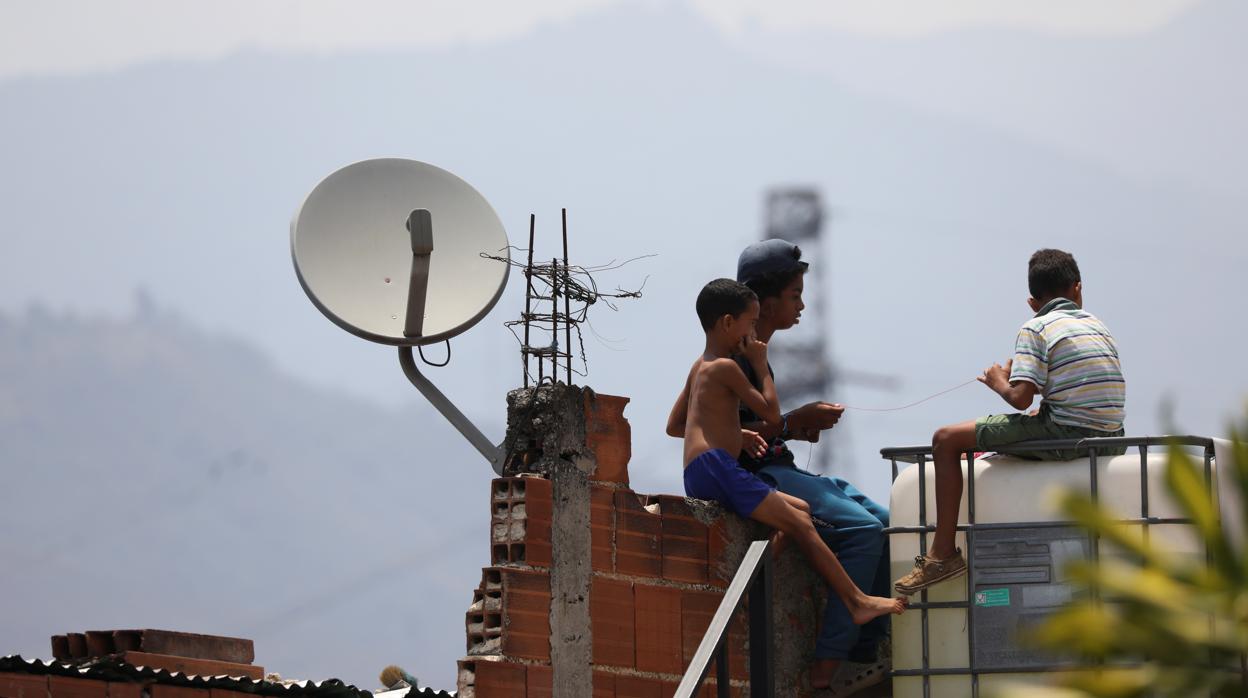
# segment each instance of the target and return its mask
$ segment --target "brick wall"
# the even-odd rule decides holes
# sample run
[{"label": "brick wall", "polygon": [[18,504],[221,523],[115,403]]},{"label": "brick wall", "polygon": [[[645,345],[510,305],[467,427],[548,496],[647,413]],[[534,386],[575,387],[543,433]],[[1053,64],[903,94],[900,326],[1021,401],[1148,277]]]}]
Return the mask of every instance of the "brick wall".
[{"label": "brick wall", "polygon": [[[714,504],[668,495],[641,495],[628,488],[626,448],[623,462],[611,454],[605,480],[591,470],[588,495],[589,523],[589,632],[571,635],[552,625],[551,570],[561,554],[551,528],[556,506],[578,505],[555,500],[554,471],[548,477],[514,476],[494,479],[489,486],[490,557],[465,618],[467,656],[459,662],[458,687],[460,698],[536,698],[553,695],[558,661],[552,663],[552,646],[562,642],[590,643],[592,662],[589,679],[593,698],[657,698],[671,696],[700,641],[750,541],[767,535],[762,527],[729,514]],[[788,551],[777,563],[775,619],[779,695],[804,695],[805,669],[810,660],[817,617],[822,605],[822,586],[795,554]],[[734,696],[747,696],[748,650],[743,614],[739,614],[729,635],[729,668]],[[618,453],[621,440],[611,437],[612,425],[601,421],[587,430]],[[714,666],[704,683],[703,696],[715,695]],[[614,419],[626,429],[621,404]],[[587,406],[588,421],[593,425],[596,412]]]},{"label": "brick wall", "polygon": [[153,683],[120,682],[75,678],[51,675],[40,675],[17,673],[0,673],[0,698],[249,698],[250,694],[225,689],[168,685]]}]

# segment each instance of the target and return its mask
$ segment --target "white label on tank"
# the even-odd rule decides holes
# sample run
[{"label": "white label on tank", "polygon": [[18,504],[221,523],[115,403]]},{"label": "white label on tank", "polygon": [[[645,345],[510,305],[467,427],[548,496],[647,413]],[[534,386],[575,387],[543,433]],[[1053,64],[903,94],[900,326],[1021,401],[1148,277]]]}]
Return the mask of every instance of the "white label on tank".
[{"label": "white label on tank", "polygon": [[1069,602],[1072,597],[1072,587],[1065,584],[1054,584],[1050,585],[1031,585],[1022,587],[1022,597],[1021,601],[1024,608],[1048,608],[1063,605]]},{"label": "white label on tank", "polygon": [[1053,579],[1061,584],[1070,580],[1067,571],[1068,565],[1072,562],[1084,559],[1085,555],[1084,541],[1077,539],[1058,539],[1049,542]]}]

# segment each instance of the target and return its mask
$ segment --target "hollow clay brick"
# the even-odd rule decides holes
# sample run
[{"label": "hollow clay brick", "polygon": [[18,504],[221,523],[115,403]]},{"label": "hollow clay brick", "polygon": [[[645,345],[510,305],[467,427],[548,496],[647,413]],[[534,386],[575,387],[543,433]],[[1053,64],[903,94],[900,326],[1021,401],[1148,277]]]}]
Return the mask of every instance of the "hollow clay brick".
[{"label": "hollow clay brick", "polygon": [[707,583],[708,527],[696,519],[683,497],[661,495],[657,497],[660,507],[661,522],[662,576],[666,579],[698,584]]},{"label": "hollow clay brick", "polygon": [[55,676],[48,676],[49,688],[52,698],[108,698],[108,687],[105,681]]},{"label": "hollow clay brick", "polygon": [[656,679],[640,677],[617,676],[615,682],[615,691],[616,698],[662,698],[663,682]]},{"label": "hollow clay brick", "polygon": [[729,528],[725,517],[719,517],[708,528],[707,580],[708,584],[726,589],[736,571],[739,561],[730,556],[732,539],[729,533]]},{"label": "hollow clay brick", "polygon": [[109,698],[142,698],[144,691],[144,684],[139,683],[119,682],[108,682],[108,692]]},{"label": "hollow clay brick", "polygon": [[629,480],[627,466],[631,456],[631,426],[622,413],[630,398],[601,394],[586,391],[585,398],[586,445],[594,455],[597,466],[591,480],[613,482],[628,486]]},{"label": "hollow clay brick", "polygon": [[527,698],[552,698],[553,692],[553,669],[548,665],[528,665],[526,682],[527,692]]},{"label": "hollow clay brick", "polygon": [[591,546],[591,564],[594,571],[610,572],[614,571],[615,521],[616,517],[614,500],[616,489],[591,482],[590,499]]},{"label": "hollow clay brick", "polygon": [[683,670],[681,623],[681,590],[673,588],[636,584],[634,588],[635,616],[635,640],[636,668],[641,671],[678,674]]},{"label": "hollow clay brick", "polygon": [[151,698],[210,698],[208,688],[201,689],[197,688],[159,684],[151,684],[148,689]]},{"label": "hollow clay brick", "polygon": [[615,493],[616,523],[616,571],[622,574],[646,577],[659,577],[662,573],[660,538],[662,525],[660,516],[646,511],[635,493],[630,490],[620,490]]},{"label": "hollow clay brick", "polygon": [[0,698],[46,698],[49,694],[48,677],[6,672],[0,674]]},{"label": "hollow clay brick", "polygon": [[480,660],[473,662],[474,668],[475,698],[526,698],[527,690],[527,674],[525,665],[509,662]]},{"label": "hollow clay brick", "polygon": [[122,661],[128,664],[166,670],[172,672],[178,672],[189,675],[206,676],[228,675],[234,677],[244,677],[258,680],[263,678],[265,669],[261,666],[183,657],[128,651],[121,654]]},{"label": "hollow clay brick", "polygon": [[598,671],[594,671],[592,677],[592,698],[615,698],[615,676],[606,672]]},{"label": "hollow clay brick", "polygon": [[635,609],[631,582],[594,577],[591,582],[590,604],[591,629],[593,640],[593,662],[597,665],[606,665],[632,669],[635,665]]},{"label": "hollow clay brick", "polygon": [[491,565],[521,564],[547,568],[551,565],[551,525],[552,515],[551,484],[549,480],[538,478],[507,477],[496,479],[491,488]]},{"label": "hollow clay brick", "polygon": [[549,623],[551,598],[549,576],[544,572],[505,568],[499,568],[502,605],[500,613],[485,612],[485,635],[489,636],[493,623],[501,623],[501,649],[504,655],[549,661],[551,628]]}]

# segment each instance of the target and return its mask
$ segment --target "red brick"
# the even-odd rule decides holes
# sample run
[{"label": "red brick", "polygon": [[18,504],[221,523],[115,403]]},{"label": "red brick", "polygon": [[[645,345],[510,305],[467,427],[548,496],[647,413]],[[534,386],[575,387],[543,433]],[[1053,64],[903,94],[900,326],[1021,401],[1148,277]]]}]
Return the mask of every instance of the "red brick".
[{"label": "red brick", "polygon": [[491,560],[493,565],[512,564],[525,564],[538,567],[549,567],[551,563],[551,547],[552,493],[550,481],[542,478],[513,478],[494,479],[491,488]]},{"label": "red brick", "polygon": [[187,675],[208,676],[226,675],[236,677],[245,677],[258,680],[263,678],[265,669],[261,666],[155,654],[142,652],[132,652],[128,651],[121,654],[123,662],[133,665],[161,669],[172,672],[179,672]]},{"label": "red brick", "polygon": [[108,692],[109,698],[142,698],[144,690],[144,684],[139,683],[117,682],[108,682]]},{"label": "red brick", "polygon": [[160,684],[151,684],[148,688],[151,698],[210,698],[208,688],[198,688]]},{"label": "red brick", "polygon": [[52,698],[108,698],[108,687],[106,682],[98,680],[83,679],[57,676],[48,676],[49,688]]},{"label": "red brick", "polygon": [[662,577],[666,579],[699,584],[707,583],[708,527],[693,516],[692,510],[686,503],[683,497],[660,495],[658,499],[661,516]]},{"label": "red brick", "polygon": [[[708,676],[704,680],[700,689],[695,693],[696,698],[717,698],[715,682],[708,671]],[[662,698],[672,698],[680,682],[662,681],[660,690]],[[740,697],[740,689],[732,688],[732,695]]]},{"label": "red brick", "polygon": [[735,573],[740,561],[733,562],[728,556],[732,541],[723,517],[719,517],[708,528],[707,580],[709,584],[726,589]]},{"label": "red brick", "polygon": [[663,694],[663,682],[655,679],[624,676],[616,676],[616,698],[660,698]]},{"label": "red brick", "polygon": [[680,674],[683,669],[681,625],[681,591],[673,588],[635,584],[634,589],[635,611],[635,638],[636,668],[641,671]]},{"label": "red brick", "polygon": [[0,698],[45,698],[49,695],[48,682],[48,677],[17,673],[7,673],[0,673]]},{"label": "red brick", "polygon": [[617,581],[594,576],[591,580],[590,603],[591,630],[593,638],[593,660],[594,664],[631,668],[635,665],[634,635],[635,631],[635,613],[632,584],[626,581]]},{"label": "red brick", "polygon": [[[709,625],[722,600],[722,593],[694,590],[684,590],[682,594],[682,652],[683,666],[687,667],[702,640]],[[748,676],[748,654],[745,643],[748,636],[744,616],[744,607],[737,612],[729,626],[728,646],[729,654],[729,669],[731,678],[745,680]],[[708,677],[715,675],[714,662],[708,670]]]},{"label": "red brick", "polygon": [[631,426],[622,413],[630,398],[586,392],[585,406],[586,428],[586,445],[594,455],[597,466],[591,480],[619,483],[627,487],[629,483],[627,466],[631,456]]},{"label": "red brick", "polygon": [[527,698],[553,698],[553,668],[546,665],[528,665],[527,670]]},{"label": "red brick", "polygon": [[[530,565],[542,567],[550,567],[552,559],[551,536],[551,525],[553,514],[552,485],[549,480],[537,478],[520,478],[521,482],[512,489],[517,491],[516,502],[523,502],[525,514],[525,562]],[[518,489],[523,486],[523,500],[519,499]]]},{"label": "red brick", "polygon": [[66,637],[70,655],[73,658],[79,658],[88,657],[87,648],[86,637],[84,633],[68,633]]},{"label": "red brick", "polygon": [[614,572],[615,516],[615,489],[591,482],[590,501],[591,544],[591,563],[593,571]]},{"label": "red brick", "polygon": [[234,691],[226,689],[212,688],[210,690],[209,698],[255,698],[255,694],[250,694],[238,691]]},{"label": "red brick", "polygon": [[497,613],[485,612],[487,636],[493,619],[501,626],[501,646],[503,654],[539,660],[548,660],[550,656],[550,632],[549,618],[551,598],[548,573],[515,569],[501,568],[502,609]]},{"label": "red brick", "polygon": [[471,663],[474,667],[475,698],[526,698],[526,688],[527,674],[525,665],[507,662],[479,660]]},{"label": "red brick", "polygon": [[[106,645],[114,645],[117,651],[138,650],[146,653],[246,664],[255,662],[254,642],[249,639],[173,631],[148,629],[108,631],[103,634],[108,636],[102,641]],[[88,640],[90,645],[91,635],[89,631]]]},{"label": "red brick", "polygon": [[606,672],[594,671],[592,675],[592,698],[615,698],[615,676]]},{"label": "red brick", "polygon": [[620,490],[615,493],[616,523],[616,572],[629,575],[658,578],[662,573],[662,564],[660,543],[661,527],[661,516],[646,511],[635,493],[630,490]]}]

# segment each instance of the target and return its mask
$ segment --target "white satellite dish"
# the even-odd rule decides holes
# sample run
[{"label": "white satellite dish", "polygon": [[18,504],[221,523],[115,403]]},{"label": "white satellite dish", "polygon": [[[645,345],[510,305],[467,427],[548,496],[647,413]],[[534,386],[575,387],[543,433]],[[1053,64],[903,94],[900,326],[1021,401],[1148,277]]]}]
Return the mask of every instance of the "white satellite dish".
[{"label": "white satellite dish", "polygon": [[418,370],[410,348],[451,339],[480,321],[498,302],[506,283],[510,266],[482,256],[504,253],[509,243],[499,218],[481,194],[451,173],[431,165],[411,160],[388,158],[358,162],[334,172],[317,185],[298,208],[291,224],[291,254],[299,281],[314,305],[341,328],[370,341],[399,346],[400,363],[408,378],[501,473],[501,449],[492,443]]},{"label": "white satellite dish", "polygon": [[423,162],[399,159],[374,159],[349,165],[331,174],[313,189],[296,213],[291,226],[292,255],[301,284],[316,307],[342,328],[368,340],[393,345],[424,345],[457,336],[483,318],[501,297],[510,266],[482,257],[481,253],[497,255],[507,247],[506,233],[497,215],[480,193],[451,173]]}]

